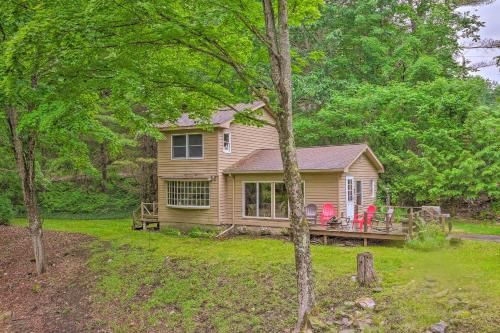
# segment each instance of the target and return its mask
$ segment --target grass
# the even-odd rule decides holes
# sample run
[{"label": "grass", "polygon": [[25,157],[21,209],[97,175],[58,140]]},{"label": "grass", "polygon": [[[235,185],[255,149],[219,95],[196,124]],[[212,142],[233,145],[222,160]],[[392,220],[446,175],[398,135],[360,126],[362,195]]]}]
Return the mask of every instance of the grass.
[{"label": "grass", "polygon": [[464,233],[481,234],[496,235],[500,235],[500,224],[493,221],[481,221],[458,219],[452,219],[453,227],[452,231],[456,233]]},{"label": "grass", "polygon": [[[264,332],[281,332],[293,326],[296,309],[296,294],[292,243],[268,238],[255,239],[238,237],[222,241],[212,239],[199,232],[184,237],[171,230],[164,233],[147,233],[130,230],[130,220],[89,221],[59,220],[45,220],[45,229],[84,233],[99,238],[91,247],[92,253],[89,266],[98,278],[98,283],[92,291],[96,312],[102,316],[102,324],[117,332],[163,331]],[[498,315],[500,311],[500,245],[495,243],[464,241],[458,246],[447,246],[439,250],[426,252],[391,245],[364,247],[312,246],[317,298],[316,316],[323,322],[338,318],[336,314],[350,311],[343,306],[344,301],[352,301],[361,296],[370,296],[376,299],[378,310],[370,314],[375,324],[372,332],[421,332],[441,319],[454,324],[455,332],[495,332],[500,322]],[[356,254],[367,250],[374,254],[376,269],[382,280],[383,292],[377,293],[357,286],[350,280],[356,269]],[[16,220],[14,224],[24,224],[24,220]]]}]

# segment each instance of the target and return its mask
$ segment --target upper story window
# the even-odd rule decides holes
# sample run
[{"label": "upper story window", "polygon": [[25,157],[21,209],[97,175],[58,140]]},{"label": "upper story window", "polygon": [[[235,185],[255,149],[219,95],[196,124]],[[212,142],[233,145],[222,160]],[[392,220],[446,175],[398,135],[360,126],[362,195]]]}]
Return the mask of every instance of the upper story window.
[{"label": "upper story window", "polygon": [[172,135],[172,159],[203,159],[203,134],[183,134],[181,135]]},{"label": "upper story window", "polygon": [[231,133],[223,133],[223,152],[226,153],[231,153],[232,147],[231,137]]}]

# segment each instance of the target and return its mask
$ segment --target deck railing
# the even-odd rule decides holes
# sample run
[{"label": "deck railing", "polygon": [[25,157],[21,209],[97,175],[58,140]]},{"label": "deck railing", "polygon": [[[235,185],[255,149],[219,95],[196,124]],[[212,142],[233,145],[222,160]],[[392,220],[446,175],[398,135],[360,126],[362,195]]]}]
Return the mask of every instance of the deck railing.
[{"label": "deck railing", "polygon": [[140,206],[132,212],[132,229],[141,229],[146,230],[149,224],[156,224],[157,229],[159,228],[158,217],[158,204],[155,202],[149,203],[145,202],[141,202]]}]

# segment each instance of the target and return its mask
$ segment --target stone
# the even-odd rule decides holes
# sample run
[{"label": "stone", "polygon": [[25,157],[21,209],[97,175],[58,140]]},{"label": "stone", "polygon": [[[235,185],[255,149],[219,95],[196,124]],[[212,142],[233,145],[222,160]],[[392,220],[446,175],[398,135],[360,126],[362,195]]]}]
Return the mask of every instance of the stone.
[{"label": "stone", "polygon": [[372,298],[366,297],[361,297],[356,300],[356,305],[357,305],[363,309],[372,309],[374,308],[376,304],[374,300]]},{"label": "stone", "polygon": [[433,333],[447,333],[448,329],[448,325],[446,322],[442,321],[438,322],[440,323],[434,324],[430,327],[430,331]]},{"label": "stone", "polygon": [[351,276],[351,281],[353,282],[357,282],[357,276]]},{"label": "stone", "polygon": [[374,293],[375,292],[378,293],[383,291],[383,288],[381,287],[376,287],[372,289]]},{"label": "stone", "polygon": [[448,302],[449,307],[453,308],[458,306],[462,303],[461,302],[458,298],[451,298]]},{"label": "stone", "polygon": [[439,292],[437,292],[434,296],[437,298],[441,298],[447,295],[450,292],[446,289],[444,290],[443,290]]},{"label": "stone", "polygon": [[346,317],[343,317],[341,320],[342,326],[348,327],[352,325],[353,323],[353,322],[350,318]]}]

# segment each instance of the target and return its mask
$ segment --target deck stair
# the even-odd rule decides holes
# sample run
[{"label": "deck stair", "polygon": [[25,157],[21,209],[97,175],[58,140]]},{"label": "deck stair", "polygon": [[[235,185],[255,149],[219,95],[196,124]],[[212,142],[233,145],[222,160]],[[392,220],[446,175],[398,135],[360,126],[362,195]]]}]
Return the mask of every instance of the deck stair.
[{"label": "deck stair", "polygon": [[132,230],[159,230],[160,227],[158,219],[158,205],[156,202],[150,203],[141,202],[140,206],[135,209],[132,213]]}]

